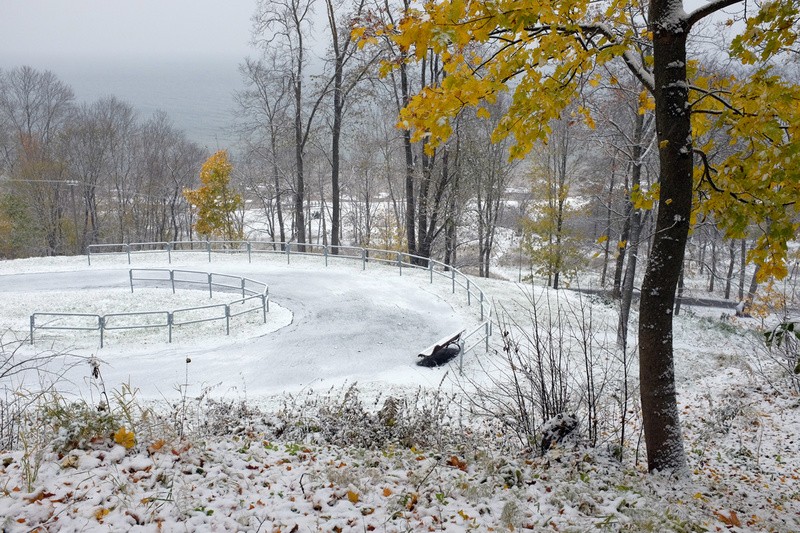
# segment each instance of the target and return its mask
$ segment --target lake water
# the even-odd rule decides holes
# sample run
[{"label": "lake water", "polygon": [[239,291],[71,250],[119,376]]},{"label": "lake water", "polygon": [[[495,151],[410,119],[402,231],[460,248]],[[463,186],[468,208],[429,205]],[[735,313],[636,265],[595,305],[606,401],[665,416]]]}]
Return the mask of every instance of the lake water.
[{"label": "lake water", "polygon": [[[166,112],[175,126],[184,131],[190,139],[211,150],[233,148],[236,138],[233,129],[235,117],[234,93],[244,87],[237,66],[242,59],[225,60],[218,58],[206,60],[194,58],[188,60],[115,60],[101,59],[28,61],[24,63],[39,70],[51,70],[62,81],[71,86],[78,102],[90,102],[110,94],[132,105],[142,120],[159,110]],[[8,58],[0,58],[0,68],[6,69],[23,65]]]}]

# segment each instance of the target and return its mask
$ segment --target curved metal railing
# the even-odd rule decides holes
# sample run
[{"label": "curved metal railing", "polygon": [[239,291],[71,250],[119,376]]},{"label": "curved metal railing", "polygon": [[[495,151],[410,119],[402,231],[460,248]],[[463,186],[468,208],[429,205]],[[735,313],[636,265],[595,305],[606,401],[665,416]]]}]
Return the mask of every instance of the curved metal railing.
[{"label": "curved metal railing", "polygon": [[265,254],[284,255],[289,265],[293,256],[314,256],[323,257],[325,266],[331,261],[340,259],[360,262],[363,271],[370,262],[398,267],[400,276],[405,268],[428,271],[431,284],[436,276],[446,278],[452,287],[452,294],[456,293],[458,286],[464,291],[468,305],[472,306],[474,301],[478,306],[480,325],[462,334],[461,367],[464,355],[483,343],[489,351],[489,340],[492,334],[492,307],[484,291],[473,281],[454,267],[433,259],[397,251],[349,246],[337,246],[309,243],[305,244],[290,242],[233,240],[209,240],[205,241],[181,241],[110,244],[96,244],[87,246],[87,259],[90,266],[93,256],[126,254],[128,264],[132,264],[132,257],[140,255],[163,255],[171,264],[173,253],[188,253],[203,254],[211,263],[213,255],[246,255],[248,262],[252,262],[253,255]]},{"label": "curved metal railing", "polygon": [[166,328],[168,332],[168,341],[172,343],[173,327],[220,320],[225,320],[226,335],[230,335],[230,318],[261,310],[265,324],[269,310],[269,288],[267,284],[247,278],[222,274],[186,270],[137,268],[129,270],[130,289],[133,294],[136,284],[169,285],[175,294],[176,285],[202,285],[208,288],[210,298],[214,296],[214,291],[228,293],[241,291],[241,298],[222,303],[163,311],[148,311],[104,314],[35,312],[30,317],[30,343],[34,344],[34,331],[41,330],[99,331],[101,349],[104,345],[105,331],[139,329]]}]

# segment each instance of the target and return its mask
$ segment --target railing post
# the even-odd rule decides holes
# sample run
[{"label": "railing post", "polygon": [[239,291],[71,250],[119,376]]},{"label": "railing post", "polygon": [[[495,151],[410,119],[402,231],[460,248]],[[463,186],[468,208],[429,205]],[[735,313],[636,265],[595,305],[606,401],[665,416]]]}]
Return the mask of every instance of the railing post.
[{"label": "railing post", "polygon": [[226,335],[229,335],[230,329],[230,309],[229,305],[226,304],[224,307],[225,311],[226,325]]},{"label": "railing post", "polygon": [[91,266],[91,245],[87,246],[87,255],[88,265]]},{"label": "railing post", "polygon": [[213,298],[212,279],[212,273],[208,273],[207,275],[208,277],[209,298]]},{"label": "railing post", "polygon": [[455,270],[452,266],[450,267],[451,271],[452,288],[452,292],[454,295],[455,291]]},{"label": "railing post", "polygon": [[133,276],[133,269],[129,269],[129,277],[130,283],[131,293],[134,293]]},{"label": "railing post", "polygon": [[479,289],[480,310],[480,318],[482,322],[484,319],[484,298],[483,291]]},{"label": "railing post", "polygon": [[248,240],[246,244],[246,245],[248,257],[248,263],[251,263],[252,261],[251,257],[252,247],[251,243]]},{"label": "railing post", "polygon": [[171,343],[172,341],[173,319],[173,315],[172,312],[168,312],[167,314],[168,332],[168,342]]},{"label": "railing post", "polygon": [[325,266],[327,267],[328,265],[328,246],[323,246],[323,250]]},{"label": "railing post", "polygon": [[458,343],[459,347],[459,373],[463,375],[463,362],[464,352],[465,342],[463,339],[459,339]]},{"label": "railing post", "polygon": [[[269,292],[269,288],[267,287],[265,292],[266,300],[266,311],[269,312],[269,305],[270,301]],[[266,321],[266,316],[265,319]]]},{"label": "railing post", "polygon": [[286,243],[286,248],[287,264],[290,264],[290,253],[291,243],[289,242]]},{"label": "railing post", "polygon": [[170,274],[170,278],[171,286],[173,294],[175,293],[175,287],[174,270],[170,270],[169,272]]},{"label": "railing post", "polygon": [[35,319],[35,314],[30,315],[30,344],[33,345],[34,343],[34,339]]},{"label": "railing post", "polygon": [[429,260],[428,266],[429,264],[430,280],[431,285],[433,282],[433,261]]},{"label": "railing post", "polygon": [[466,278],[466,289],[467,295],[468,305],[471,305],[471,297],[470,286],[470,282],[469,278]]},{"label": "railing post", "polygon": [[265,295],[263,294],[261,295],[262,305],[262,311],[264,323],[266,323],[267,319],[266,314],[266,305],[267,300]]},{"label": "railing post", "polygon": [[244,299],[245,295],[245,278],[241,278],[241,284],[242,296]]},{"label": "railing post", "polygon": [[130,244],[125,244],[126,248],[128,264],[130,265],[131,263],[131,255]]},{"label": "railing post", "polygon": [[99,327],[100,333],[100,348],[104,348],[104,337],[105,321],[105,317],[103,316],[98,316]]},{"label": "railing post", "polygon": [[401,253],[399,252],[397,252],[397,262],[399,269],[399,273],[402,277],[402,266]]},{"label": "railing post", "polygon": [[208,257],[208,261],[210,264],[211,260],[211,244],[210,240],[207,239],[206,241],[206,245]]},{"label": "railing post", "polygon": [[361,249],[362,255],[362,271],[365,270],[366,264],[367,254],[367,250],[363,248]]},{"label": "railing post", "polygon": [[489,346],[490,328],[490,321],[486,321],[485,324],[485,350],[488,354],[489,350]]},{"label": "railing post", "polygon": [[167,243],[168,262],[170,265],[171,263],[171,256],[172,248],[173,244],[170,242]]}]

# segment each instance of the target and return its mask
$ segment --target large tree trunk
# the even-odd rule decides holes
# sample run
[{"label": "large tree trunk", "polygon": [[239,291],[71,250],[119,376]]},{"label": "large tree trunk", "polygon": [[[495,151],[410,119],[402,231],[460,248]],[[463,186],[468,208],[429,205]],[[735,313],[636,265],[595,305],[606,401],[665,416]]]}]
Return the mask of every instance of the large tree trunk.
[{"label": "large tree trunk", "polygon": [[690,221],[693,188],[692,177],[693,159],[686,65],[686,40],[689,28],[680,18],[673,0],[653,0],[650,5],[649,20],[653,35],[655,108],[660,167],[660,192],[654,239],[643,282],[641,295],[639,335],[640,359],[640,390],[649,470],[682,470],[687,468],[676,398],[673,353],[673,308],[678,280],[683,262]]}]

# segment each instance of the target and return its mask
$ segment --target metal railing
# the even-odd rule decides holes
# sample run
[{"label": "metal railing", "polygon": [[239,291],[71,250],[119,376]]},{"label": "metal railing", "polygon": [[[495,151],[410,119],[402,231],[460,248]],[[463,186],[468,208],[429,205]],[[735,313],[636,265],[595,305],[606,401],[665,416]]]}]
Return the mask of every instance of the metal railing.
[{"label": "metal railing", "polygon": [[[169,311],[150,311],[104,314],[35,312],[30,317],[30,343],[34,344],[34,331],[43,330],[99,331],[100,347],[104,347],[105,331],[159,328],[168,328],[168,341],[172,343],[173,327],[225,319],[226,336],[230,334],[230,319],[249,313],[261,311],[265,324],[269,310],[269,287],[264,283],[243,277],[197,271],[162,269],[129,269],[130,288],[133,294],[136,282],[154,285],[164,285],[168,283],[174,294],[178,285],[186,285],[199,284],[208,287],[209,298],[213,297],[215,288],[219,292],[228,293],[241,291],[242,297],[225,303],[177,309]],[[233,284],[223,282],[226,280],[236,280]]]},{"label": "metal railing", "polygon": [[215,254],[230,255],[246,255],[248,262],[252,264],[253,256],[269,254],[284,255],[289,265],[293,256],[323,256],[325,266],[336,260],[349,260],[359,262],[362,270],[366,270],[367,264],[372,263],[396,266],[401,277],[404,270],[416,269],[428,272],[430,283],[437,277],[445,278],[451,286],[452,293],[456,294],[458,288],[462,289],[469,306],[476,304],[481,323],[462,337],[461,357],[483,343],[487,352],[492,331],[492,308],[485,293],[475,282],[455,268],[440,261],[403,252],[351,246],[337,246],[307,243],[264,241],[182,241],[117,244],[96,244],[87,246],[87,259],[90,266],[93,256],[125,254],[130,265],[133,256],[149,254],[163,254],[171,264],[173,253],[193,253],[204,254],[210,263]]}]

